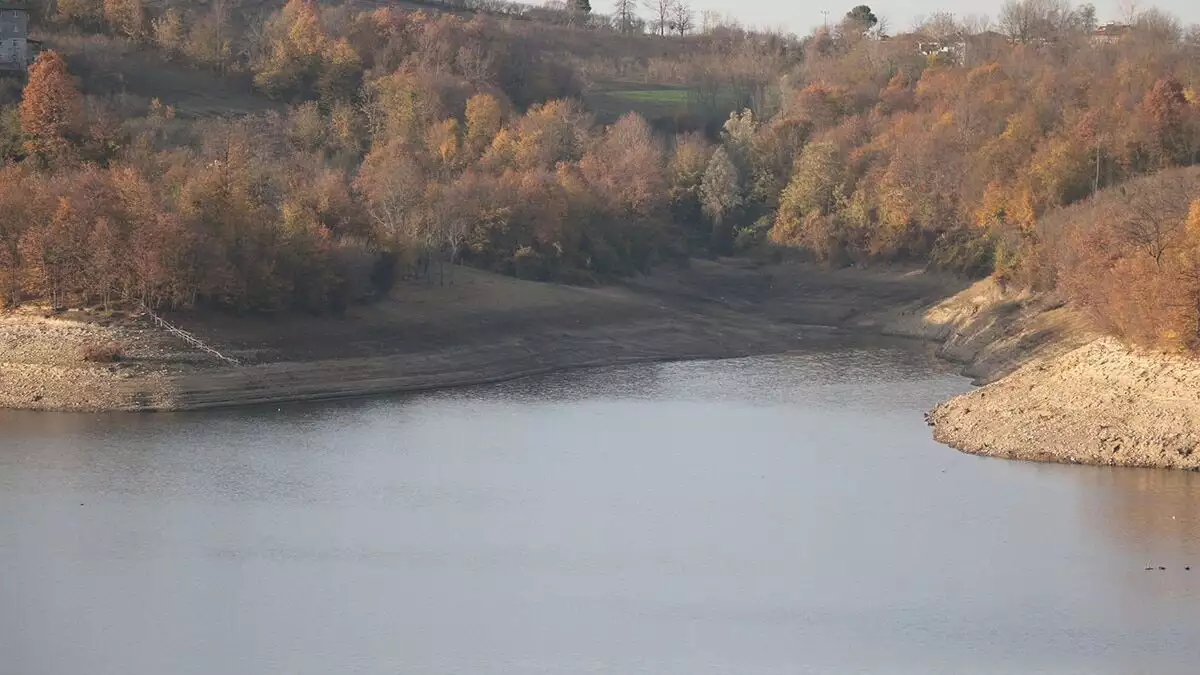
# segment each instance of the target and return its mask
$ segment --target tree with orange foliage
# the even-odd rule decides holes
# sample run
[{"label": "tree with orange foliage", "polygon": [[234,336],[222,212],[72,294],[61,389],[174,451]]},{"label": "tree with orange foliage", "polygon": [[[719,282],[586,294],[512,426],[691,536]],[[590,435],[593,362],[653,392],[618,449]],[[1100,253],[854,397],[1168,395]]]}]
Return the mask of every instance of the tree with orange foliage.
[{"label": "tree with orange foliage", "polygon": [[1196,199],[1191,202],[1185,228],[1190,240],[1196,244],[1197,250],[1200,250],[1200,199]]},{"label": "tree with orange foliage", "polygon": [[365,199],[366,211],[374,224],[379,238],[386,246],[393,247],[408,245],[417,240],[422,204],[428,179],[419,163],[415,160],[402,141],[397,140],[389,144],[377,146],[366,156],[355,182],[355,187]]},{"label": "tree with orange foliage", "polygon": [[1191,107],[1185,95],[1183,85],[1176,78],[1162,78],[1155,82],[1153,89],[1143,99],[1142,112],[1149,122],[1149,151],[1156,169],[1189,162],[1192,152],[1188,130],[1188,115]]},{"label": "tree with orange foliage", "polygon": [[72,23],[88,27],[95,27],[100,25],[103,19],[103,0],[56,0],[52,6],[55,12],[55,17],[59,22]]},{"label": "tree with orange foliage", "polygon": [[103,0],[103,14],[105,22],[116,32],[133,40],[140,40],[145,36],[146,18],[142,0]]},{"label": "tree with orange foliage", "polygon": [[285,6],[268,20],[264,28],[264,55],[254,67],[255,84],[270,96],[279,97],[307,92],[315,85],[321,69],[321,61],[328,39],[321,27],[319,9],[314,0],[288,0]]},{"label": "tree with orange foliage", "polygon": [[442,177],[446,177],[452,174],[461,164],[461,139],[460,126],[457,119],[450,118],[428,128],[425,133],[426,150],[429,157]]},{"label": "tree with orange foliage", "polygon": [[232,56],[233,45],[228,4],[223,0],[218,0],[211,3],[210,9],[202,15],[191,20],[188,32],[181,44],[182,50],[194,64],[223,72],[228,66]]},{"label": "tree with orange foliage", "polygon": [[357,93],[361,83],[363,66],[359,56],[345,39],[327,41],[321,55],[321,64],[316,85],[317,91],[322,98],[328,101],[349,100]]},{"label": "tree with orange foliage", "polygon": [[466,136],[464,140],[464,148],[470,159],[474,160],[481,157],[501,129],[503,122],[503,114],[499,101],[493,96],[486,94],[476,94],[467,100],[465,113],[466,129]]},{"label": "tree with orange foliage", "polygon": [[612,125],[584,156],[579,163],[582,174],[594,192],[600,196],[607,209],[622,220],[627,218],[650,219],[664,211],[666,206],[666,187],[664,179],[662,150],[645,121],[635,113],[629,113]]},{"label": "tree with orange foliage", "polygon": [[529,169],[538,167],[551,168],[561,161],[575,160],[579,157],[586,131],[591,124],[590,116],[574,101],[556,99],[530,108],[527,113],[514,123],[515,138],[513,150],[513,158],[518,168]]},{"label": "tree with orange foliage", "polygon": [[36,61],[29,69],[29,77],[20,106],[21,127],[26,138],[25,143],[26,151],[49,160],[63,158],[70,154],[72,138],[78,130],[81,119],[81,97],[62,57],[52,50],[40,53]]}]

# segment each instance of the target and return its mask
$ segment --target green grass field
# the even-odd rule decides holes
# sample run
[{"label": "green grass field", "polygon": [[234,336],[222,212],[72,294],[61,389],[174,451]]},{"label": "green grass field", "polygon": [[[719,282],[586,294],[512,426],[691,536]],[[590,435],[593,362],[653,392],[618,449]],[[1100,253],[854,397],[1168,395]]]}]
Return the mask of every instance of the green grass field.
[{"label": "green grass field", "polygon": [[596,83],[584,96],[584,101],[596,114],[600,122],[609,123],[630,112],[636,112],[648,120],[668,118],[684,113],[703,118],[723,119],[743,105],[732,92],[719,92],[714,102],[711,94],[686,86],[648,84],[625,82]]},{"label": "green grass field", "polygon": [[585,102],[597,115],[602,122],[610,122],[629,112],[636,112],[647,119],[664,118],[691,111],[695,106],[697,92],[686,87],[676,86],[651,85],[626,82],[608,82],[596,84],[584,97]]},{"label": "green grass field", "polygon": [[667,88],[661,89],[614,91],[607,92],[603,95],[619,100],[624,99],[632,102],[660,105],[688,105],[693,94],[690,90],[684,89]]}]

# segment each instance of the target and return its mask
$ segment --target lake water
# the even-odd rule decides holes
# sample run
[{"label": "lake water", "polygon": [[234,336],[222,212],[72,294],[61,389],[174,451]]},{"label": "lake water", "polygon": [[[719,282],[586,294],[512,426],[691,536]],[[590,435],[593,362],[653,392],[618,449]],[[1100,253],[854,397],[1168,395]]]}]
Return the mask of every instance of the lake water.
[{"label": "lake water", "polygon": [[925,355],[885,346],[726,361],[644,365],[571,373],[419,396],[202,414],[92,415],[0,413],[0,675],[527,674],[1063,673],[1194,674],[1200,669],[1200,474],[1019,463],[961,455],[932,441],[920,413],[969,384]]}]

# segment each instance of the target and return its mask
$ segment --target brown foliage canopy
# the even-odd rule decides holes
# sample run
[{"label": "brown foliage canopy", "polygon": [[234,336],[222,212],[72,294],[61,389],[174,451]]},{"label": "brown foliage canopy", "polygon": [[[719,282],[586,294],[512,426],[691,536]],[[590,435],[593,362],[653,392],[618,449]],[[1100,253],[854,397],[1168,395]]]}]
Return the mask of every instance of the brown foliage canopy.
[{"label": "brown foliage canopy", "polygon": [[80,97],[62,57],[47,51],[33,68],[20,110],[21,134],[29,151],[53,161],[34,163],[10,152],[0,183],[23,188],[3,191],[7,217],[0,227],[0,292],[6,304],[35,300],[58,306],[126,301],[179,308],[201,304],[243,311],[328,310],[387,291],[396,274],[429,275],[432,268],[466,262],[533,278],[578,281],[631,272],[677,252],[667,207],[664,142],[637,116],[600,129],[576,100],[549,99],[520,114],[504,92],[504,66],[491,62],[505,54],[478,22],[381,10],[331,16],[309,0],[292,0],[267,22],[264,48],[255,59],[257,84],[281,96],[307,99],[285,113],[203,122],[184,119],[156,101],[140,114],[116,114],[112,100]]},{"label": "brown foliage canopy", "polygon": [[953,48],[926,58],[916,44],[924,36],[900,36],[884,42],[829,35],[814,37],[798,79],[805,84],[787,92],[773,124],[802,129],[807,147],[795,154],[796,162],[783,176],[787,186],[780,198],[772,239],[820,258],[865,262],[880,259],[920,259],[975,274],[1009,273],[1017,258],[1037,244],[1033,225],[1046,213],[1081,200],[1106,187],[1156,170],[1195,163],[1200,146],[1200,73],[1197,47],[1138,23],[1125,40],[1115,44],[1093,42],[1087,12],[1058,1],[1020,0],[1005,10],[1010,41],[960,26],[948,31]]},{"label": "brown foliage canopy", "polygon": [[[119,113],[113,102],[80,98],[63,59],[47,52],[33,68],[22,105],[0,116],[6,159],[0,182],[23,188],[0,192],[0,207],[13,216],[0,223],[0,292],[8,303],[37,298],[56,304],[134,299],[157,305],[213,304],[242,310],[329,309],[385,291],[396,273],[432,276],[432,267],[465,262],[530,278],[586,282],[696,250],[773,245],[836,263],[909,260],[1021,282],[1061,285],[1110,329],[1134,341],[1195,347],[1200,212],[1192,173],[1179,171],[1200,157],[1200,45],[1162,13],[1143,12],[1128,35],[1117,43],[1092,41],[1093,14],[1058,0],[1013,0],[1001,16],[1002,36],[939,14],[913,34],[886,39],[848,24],[814,34],[799,49],[797,41],[724,27],[678,41],[527,23],[516,27],[487,18],[290,0],[257,23],[221,2],[184,10],[131,0],[59,0],[60,19],[152,43],[167,57],[250,81],[264,94],[294,104],[286,113],[202,123],[180,119],[160,105],[142,117]],[[632,76],[688,85],[690,96],[735,113],[703,135],[668,137],[634,114],[602,127],[576,97],[585,78]]]},{"label": "brown foliage canopy", "polygon": [[70,149],[69,139],[78,129],[81,118],[81,97],[68,71],[65,61],[54,51],[41,52],[29,71],[29,77],[20,106],[21,128],[26,138],[26,148],[28,152],[50,158],[63,157]]},{"label": "brown foliage canopy", "polygon": [[1131,342],[1168,348],[1194,350],[1200,346],[1200,169],[1171,169],[1100,193],[1096,198],[1053,214],[1038,225],[1045,249],[1041,254],[1064,291],[1090,313],[1099,326]]}]

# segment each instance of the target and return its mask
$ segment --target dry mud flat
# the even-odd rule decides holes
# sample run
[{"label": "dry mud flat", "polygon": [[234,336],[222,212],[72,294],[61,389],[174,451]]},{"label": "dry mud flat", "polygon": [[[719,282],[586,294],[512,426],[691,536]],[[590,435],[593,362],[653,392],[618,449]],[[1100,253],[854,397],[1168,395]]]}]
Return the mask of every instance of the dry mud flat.
[{"label": "dry mud flat", "polygon": [[390,301],[359,310],[345,320],[292,318],[285,327],[273,321],[211,318],[196,332],[254,365],[182,373],[169,380],[168,408],[194,409],[295,400],[336,398],[484,383],[564,369],[646,361],[731,357],[782,352],[803,346],[807,340],[829,328],[849,329],[864,318],[901,306],[914,308],[948,292],[945,278],[902,271],[862,273],[830,272],[804,266],[760,267],[737,262],[694,261],[687,269],[668,270],[615,287],[581,288],[525,282],[471,270],[458,270],[454,286],[401,288]]},{"label": "dry mud flat", "polygon": [[[219,314],[185,314],[168,318],[245,365],[230,368],[152,326],[144,317],[78,312],[55,314],[36,308],[0,314],[0,407],[72,411],[129,410],[189,410],[297,400],[324,399],[485,383],[561,369],[654,360],[727,357],[784,351],[800,344],[796,326],[752,319],[723,302],[695,303],[674,295],[636,288],[581,288],[526,282],[461,268],[451,285],[406,284],[385,301],[351,310],[344,316],[233,317]],[[121,344],[124,358],[113,364],[87,363],[80,356],[86,346],[114,342]],[[721,283],[727,282],[724,266],[699,264]],[[735,278],[756,278],[753,272],[734,271]]]}]

